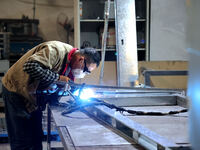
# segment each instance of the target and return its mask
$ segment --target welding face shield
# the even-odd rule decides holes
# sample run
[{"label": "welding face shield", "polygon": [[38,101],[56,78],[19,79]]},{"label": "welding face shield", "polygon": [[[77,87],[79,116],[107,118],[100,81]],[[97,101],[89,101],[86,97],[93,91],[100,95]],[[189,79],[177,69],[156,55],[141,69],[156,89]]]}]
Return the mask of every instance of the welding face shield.
[{"label": "welding face shield", "polygon": [[86,60],[84,58],[84,66],[83,70],[81,69],[72,69],[72,73],[75,78],[84,78],[86,74],[87,75],[91,73],[88,68],[86,64]]},{"label": "welding face shield", "polygon": [[84,78],[86,74],[87,73],[82,71],[84,70],[80,69],[72,69],[72,73],[75,78]]}]

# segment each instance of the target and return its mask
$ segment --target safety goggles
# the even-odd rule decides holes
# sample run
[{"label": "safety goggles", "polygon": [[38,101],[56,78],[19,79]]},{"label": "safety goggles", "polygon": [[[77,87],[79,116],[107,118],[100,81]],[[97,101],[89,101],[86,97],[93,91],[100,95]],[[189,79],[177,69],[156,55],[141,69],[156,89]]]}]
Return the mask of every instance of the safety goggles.
[{"label": "safety goggles", "polygon": [[86,64],[86,60],[84,58],[84,67],[83,72],[87,72],[85,73],[90,74],[91,72],[90,70],[89,72],[87,65]]}]

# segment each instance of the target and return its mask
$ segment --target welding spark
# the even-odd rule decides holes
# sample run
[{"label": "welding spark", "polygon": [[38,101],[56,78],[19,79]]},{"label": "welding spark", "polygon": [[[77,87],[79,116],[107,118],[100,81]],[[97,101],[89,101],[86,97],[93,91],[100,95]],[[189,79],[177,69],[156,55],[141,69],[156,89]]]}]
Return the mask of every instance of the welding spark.
[{"label": "welding spark", "polygon": [[[90,98],[94,97],[95,94],[94,93],[92,89],[85,88],[87,89],[83,89],[80,95],[80,101],[81,100],[86,101],[90,101]],[[79,94],[79,90],[80,89],[76,90],[73,94],[76,96],[78,96]]]}]

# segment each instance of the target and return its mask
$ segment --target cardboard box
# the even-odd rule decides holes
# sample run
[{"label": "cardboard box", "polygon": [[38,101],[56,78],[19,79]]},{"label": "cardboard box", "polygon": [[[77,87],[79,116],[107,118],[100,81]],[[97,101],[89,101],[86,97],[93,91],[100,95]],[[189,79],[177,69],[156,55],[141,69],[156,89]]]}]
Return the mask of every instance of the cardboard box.
[{"label": "cardboard box", "polygon": [[[115,29],[114,27],[110,27],[108,28],[107,37],[107,44],[105,45],[110,46],[115,46],[116,44]],[[104,29],[102,27],[100,30],[100,44],[102,44],[102,37]]]}]

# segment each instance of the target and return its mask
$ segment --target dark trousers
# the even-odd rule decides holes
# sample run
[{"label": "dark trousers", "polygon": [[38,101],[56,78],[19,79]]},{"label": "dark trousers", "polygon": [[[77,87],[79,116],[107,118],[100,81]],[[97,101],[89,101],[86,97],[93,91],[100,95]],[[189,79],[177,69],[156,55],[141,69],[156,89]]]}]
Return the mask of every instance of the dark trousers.
[{"label": "dark trousers", "polygon": [[24,97],[12,92],[10,92],[4,87],[3,86],[2,91],[3,98],[5,105],[5,114],[7,126],[8,135],[11,148],[11,150],[42,150],[42,139],[43,135],[42,124],[42,111],[37,110],[31,113],[28,113],[25,107],[24,101]]}]

